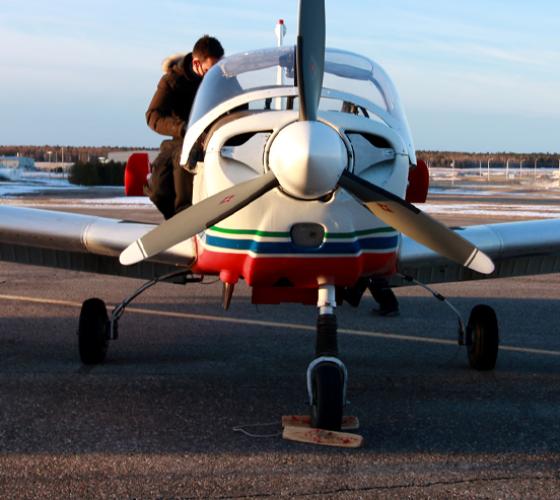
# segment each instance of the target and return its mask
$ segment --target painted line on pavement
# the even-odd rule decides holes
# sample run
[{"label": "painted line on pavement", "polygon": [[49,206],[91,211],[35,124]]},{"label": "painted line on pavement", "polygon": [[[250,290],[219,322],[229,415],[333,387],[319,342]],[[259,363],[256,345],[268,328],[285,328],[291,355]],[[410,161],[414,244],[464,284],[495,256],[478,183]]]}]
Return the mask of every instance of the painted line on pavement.
[{"label": "painted line on pavement", "polygon": [[[268,327],[275,328],[281,327],[286,329],[315,332],[315,326],[299,324],[239,318],[213,316],[201,314],[165,311],[133,307],[127,307],[125,311],[132,313],[163,317],[195,320]],[[344,328],[339,328],[338,332],[343,334],[390,340],[404,341],[444,345],[457,346],[457,342],[453,340],[440,339],[427,337],[382,333]],[[0,300],[7,300],[31,303],[66,306],[76,308],[81,308],[81,303],[70,301],[14,295],[0,294]],[[560,357],[560,351],[500,345],[499,349],[504,351]]]}]

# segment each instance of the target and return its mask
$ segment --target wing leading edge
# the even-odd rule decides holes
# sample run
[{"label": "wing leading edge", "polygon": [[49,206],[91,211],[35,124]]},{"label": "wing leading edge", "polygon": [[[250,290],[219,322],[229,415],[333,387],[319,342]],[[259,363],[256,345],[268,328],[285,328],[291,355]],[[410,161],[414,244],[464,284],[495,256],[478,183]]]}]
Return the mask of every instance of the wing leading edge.
[{"label": "wing leading edge", "polygon": [[[459,234],[479,248],[492,259],[496,267],[495,272],[487,276],[477,273],[456,264],[442,257],[407,237],[403,237],[398,264],[399,272],[406,276],[410,276],[423,283],[437,283],[532,275],[560,272],[560,219],[547,219],[462,227],[453,229]],[[394,286],[408,284],[398,277],[391,281]]]},{"label": "wing leading edge", "polygon": [[115,219],[62,212],[7,206],[0,206],[0,260],[74,270],[148,279],[168,272],[179,267],[187,267],[193,261],[195,254],[194,242],[190,240],[181,243],[141,264],[127,268],[119,264],[118,255],[130,244],[157,225],[131,222]]},{"label": "wing leading edge", "polygon": [[[149,279],[155,276],[164,274],[180,266],[188,267],[195,257],[195,248],[192,238],[149,260],[133,266],[121,266],[118,260],[120,252],[139,237],[153,229],[155,225],[131,222],[115,219],[61,212],[8,206],[0,206],[0,260],[74,270]],[[549,219],[454,228],[458,233],[490,256],[496,265],[496,271],[487,277],[452,262],[406,237],[402,238],[398,263],[399,271],[424,283],[436,283],[542,274],[560,272],[560,219]],[[397,285],[409,284],[396,277],[392,284]]]}]

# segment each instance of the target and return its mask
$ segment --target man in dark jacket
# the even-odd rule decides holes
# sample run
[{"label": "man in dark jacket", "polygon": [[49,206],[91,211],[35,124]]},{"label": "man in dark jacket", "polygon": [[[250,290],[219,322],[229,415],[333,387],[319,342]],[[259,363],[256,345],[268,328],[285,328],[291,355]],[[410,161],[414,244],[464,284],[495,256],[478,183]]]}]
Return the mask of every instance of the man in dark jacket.
[{"label": "man in dark jacket", "polygon": [[161,143],[160,153],[153,163],[150,184],[147,190],[150,198],[167,220],[178,212],[192,205],[193,175],[179,165],[183,138],[187,127],[189,116],[197,90],[206,72],[225,54],[219,41],[211,36],[205,35],[196,42],[191,53],[186,55],[174,56],[164,61],[164,75],[160,81],[146,113],[147,124],[156,132],[163,135],[171,136],[172,138]]}]

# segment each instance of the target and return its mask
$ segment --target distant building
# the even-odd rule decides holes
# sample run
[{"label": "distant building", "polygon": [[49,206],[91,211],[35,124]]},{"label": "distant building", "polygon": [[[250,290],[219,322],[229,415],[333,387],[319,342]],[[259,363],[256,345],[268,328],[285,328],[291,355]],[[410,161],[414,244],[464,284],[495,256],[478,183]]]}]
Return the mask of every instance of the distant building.
[{"label": "distant building", "polygon": [[35,160],[31,158],[18,156],[0,156],[0,168],[18,169],[35,170]]},{"label": "distant building", "polygon": [[159,153],[159,150],[132,150],[128,151],[117,151],[108,153],[106,161],[112,161],[126,163],[130,155],[134,153],[148,153],[150,162],[151,163],[153,162]]}]

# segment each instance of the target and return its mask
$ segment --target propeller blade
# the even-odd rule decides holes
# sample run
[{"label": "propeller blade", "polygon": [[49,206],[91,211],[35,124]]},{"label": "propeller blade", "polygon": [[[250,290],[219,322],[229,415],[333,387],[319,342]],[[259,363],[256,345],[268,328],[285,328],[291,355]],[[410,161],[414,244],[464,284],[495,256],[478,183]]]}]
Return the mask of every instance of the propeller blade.
[{"label": "propeller blade", "polygon": [[348,172],[343,172],[338,184],[356,197],[377,217],[392,227],[434,251],[466,267],[483,274],[491,274],[494,270],[494,265],[491,259],[472,244],[444,225],[409,203],[390,192],[372,184],[365,180]]},{"label": "propeller blade", "polygon": [[162,252],[212,226],[236,212],[278,185],[278,181],[271,170],[268,173],[257,178],[236,185],[220,192],[180,212],[131,244],[120,255],[119,261],[124,265],[131,265]]},{"label": "propeller blade", "polygon": [[299,5],[298,34],[297,38],[296,53],[297,83],[300,102],[300,121],[315,121],[317,117],[317,111],[321,94],[323,78],[325,54],[325,0],[300,0]]}]

